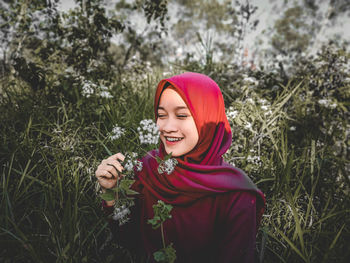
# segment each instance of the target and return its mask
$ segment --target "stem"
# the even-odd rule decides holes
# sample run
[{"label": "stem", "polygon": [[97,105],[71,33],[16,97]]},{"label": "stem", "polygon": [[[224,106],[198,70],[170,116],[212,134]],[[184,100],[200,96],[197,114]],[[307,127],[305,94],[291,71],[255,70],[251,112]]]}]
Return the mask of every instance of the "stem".
[{"label": "stem", "polygon": [[161,223],[161,234],[162,238],[163,248],[167,247],[166,246],[165,243],[164,232],[163,223]]},{"label": "stem", "polygon": [[116,204],[120,203],[119,202],[119,180],[120,176],[119,175],[119,171],[118,173],[117,184],[116,199]]},{"label": "stem", "polygon": [[[135,146],[146,154],[150,156],[155,159],[156,159],[153,155],[149,154],[150,153],[141,147],[140,146],[140,145],[130,139],[129,141],[129,138],[126,138],[128,141],[135,145]],[[135,132],[134,129],[133,131]]]}]

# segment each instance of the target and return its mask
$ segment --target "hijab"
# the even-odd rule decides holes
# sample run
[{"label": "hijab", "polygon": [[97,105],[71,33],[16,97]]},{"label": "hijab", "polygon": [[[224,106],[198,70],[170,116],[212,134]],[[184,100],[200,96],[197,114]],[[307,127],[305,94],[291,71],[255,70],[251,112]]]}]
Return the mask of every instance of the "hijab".
[{"label": "hijab", "polygon": [[[183,156],[175,158],[178,163],[172,173],[168,174],[157,172],[158,164],[156,157],[164,158],[167,154],[162,141],[158,150],[154,150],[150,152],[142,159],[143,165],[142,171],[136,172],[137,184],[141,184],[156,198],[170,204],[181,205],[189,205],[199,198],[219,193],[225,193],[231,191],[250,191],[255,193],[257,197],[257,218],[259,222],[264,210],[265,199],[263,194],[243,171],[223,161],[222,155],[229,149],[232,141],[232,135],[230,126],[225,113],[225,107],[223,97],[219,87],[212,79],[205,75],[197,73],[188,72],[165,79],[161,80],[158,85],[155,93],[154,108],[155,119],[157,120],[157,110],[161,96],[163,91],[170,86],[178,93],[186,104],[194,119],[199,135],[198,143],[192,150]],[[138,188],[135,184],[134,189]]]}]

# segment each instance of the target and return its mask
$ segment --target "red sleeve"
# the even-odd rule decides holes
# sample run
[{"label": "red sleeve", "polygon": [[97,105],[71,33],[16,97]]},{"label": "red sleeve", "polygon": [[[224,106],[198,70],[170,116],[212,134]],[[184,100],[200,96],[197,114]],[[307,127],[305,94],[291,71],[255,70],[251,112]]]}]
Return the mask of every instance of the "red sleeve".
[{"label": "red sleeve", "polygon": [[221,211],[218,220],[218,258],[217,262],[231,262],[250,263],[254,262],[256,235],[256,198],[255,194],[249,192],[237,191],[224,196],[223,198],[227,200],[221,200]]}]

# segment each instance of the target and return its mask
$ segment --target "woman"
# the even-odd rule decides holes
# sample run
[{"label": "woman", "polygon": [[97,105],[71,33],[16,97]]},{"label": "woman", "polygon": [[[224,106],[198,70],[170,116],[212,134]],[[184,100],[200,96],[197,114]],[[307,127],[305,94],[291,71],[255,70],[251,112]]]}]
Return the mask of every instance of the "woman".
[{"label": "woman", "polygon": [[[131,215],[131,222],[118,229],[118,238],[125,246],[146,252],[150,256],[162,247],[162,241],[159,230],[154,230],[146,221],[154,216],[152,207],[159,199],[173,206],[172,217],[164,223],[164,227],[166,244],[173,243],[176,250],[177,262],[254,262],[254,252],[257,229],[264,209],[265,201],[263,194],[242,171],[223,161],[222,155],[229,149],[232,139],[231,129],[226,117],[223,97],[217,84],[207,76],[196,73],[185,73],[160,81],[156,91],[154,105],[155,117],[160,133],[160,148],[152,151],[142,159],[143,165],[142,172],[135,171],[136,181],[131,188],[139,193]],[[114,186],[118,175],[116,170],[123,171],[120,163],[125,157],[119,153],[102,161],[95,174],[102,188],[110,188]],[[164,157],[171,152],[178,163],[171,174],[159,174],[157,170],[158,164],[154,156]],[[113,201],[105,204],[106,211],[113,205]]]}]

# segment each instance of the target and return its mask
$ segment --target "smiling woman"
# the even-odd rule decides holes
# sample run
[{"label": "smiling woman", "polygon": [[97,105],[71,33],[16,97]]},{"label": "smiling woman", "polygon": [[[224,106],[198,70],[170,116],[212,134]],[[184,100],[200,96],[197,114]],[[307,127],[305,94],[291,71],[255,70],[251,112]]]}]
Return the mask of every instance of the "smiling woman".
[{"label": "smiling woman", "polygon": [[178,157],[190,152],[194,148],[198,141],[198,132],[192,115],[186,104],[178,93],[170,87],[166,89],[162,94],[158,108],[157,117],[157,123],[160,133],[160,138],[164,144],[165,150],[169,155],[171,152],[173,157]]},{"label": "smiling woman", "polygon": [[[232,139],[231,129],[226,116],[223,98],[220,89],[214,81],[205,75],[194,73],[185,73],[159,82],[155,95],[154,108],[155,116],[160,133],[160,148],[152,151],[142,158],[143,169],[135,172],[135,181],[131,189],[139,193],[132,209],[130,222],[115,229],[115,235],[121,244],[128,248],[133,249],[139,254],[146,254],[153,261],[152,254],[161,248],[164,243],[168,244],[173,243],[176,253],[177,262],[254,262],[254,252],[256,235],[265,204],[265,197],[244,172],[223,161],[222,155],[229,149]],[[123,168],[120,163],[125,157],[119,153],[103,161],[96,171],[96,175],[102,188],[109,188],[116,183],[118,172],[122,172]],[[164,222],[162,228],[163,238],[146,222],[155,216],[153,208],[159,200],[172,205],[171,219]],[[164,160],[170,152],[177,165],[166,174],[162,173],[156,158]],[[112,202],[103,204],[106,211],[111,209]]]}]

